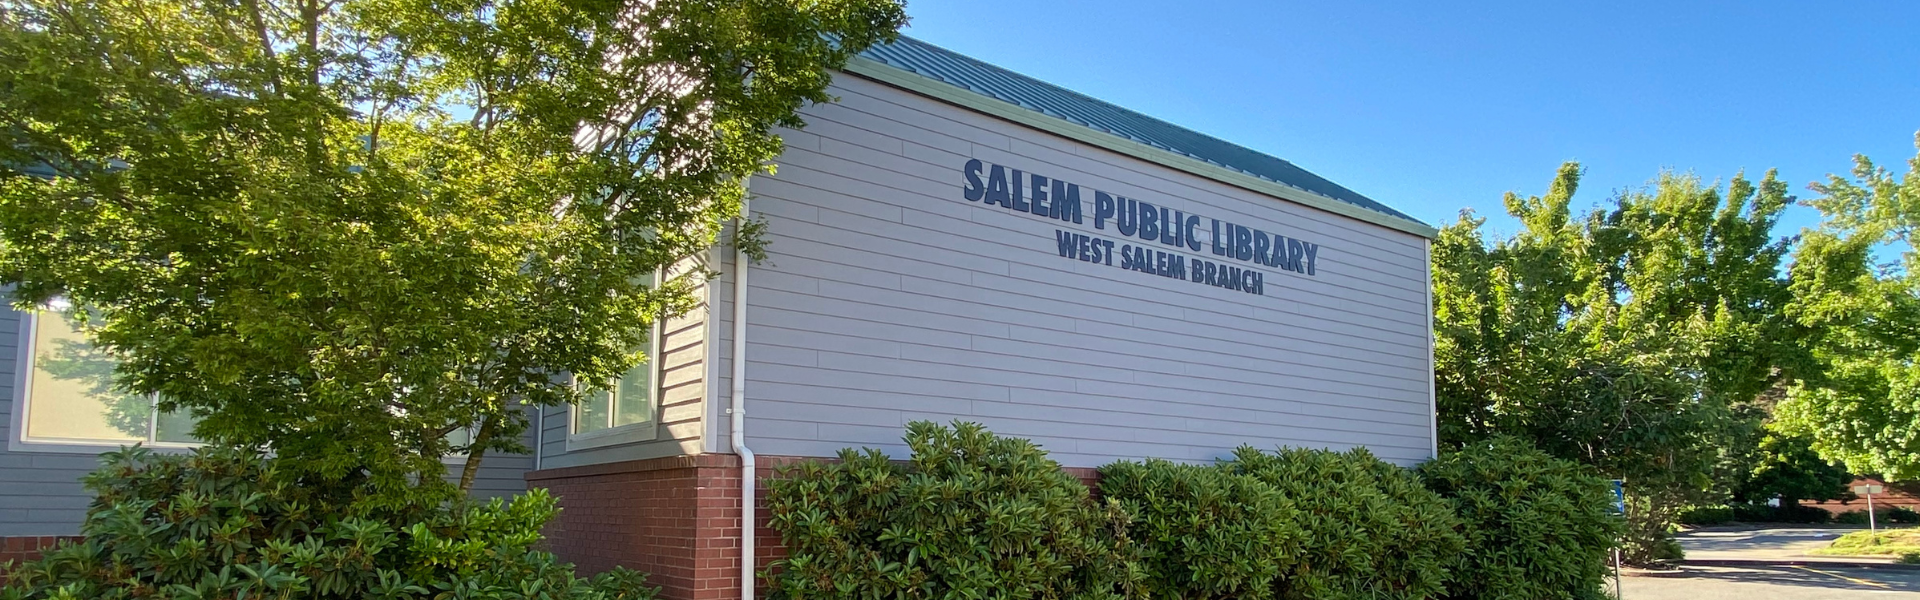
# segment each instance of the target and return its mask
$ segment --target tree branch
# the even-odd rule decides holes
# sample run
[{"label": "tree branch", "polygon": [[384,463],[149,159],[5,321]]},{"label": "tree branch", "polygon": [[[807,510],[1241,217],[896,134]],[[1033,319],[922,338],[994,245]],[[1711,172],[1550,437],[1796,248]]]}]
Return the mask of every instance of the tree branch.
[{"label": "tree branch", "polygon": [[282,95],[277,56],[260,5],[260,0],[242,0],[249,12],[256,39],[260,46],[265,58],[265,67],[271,92],[276,96]]}]

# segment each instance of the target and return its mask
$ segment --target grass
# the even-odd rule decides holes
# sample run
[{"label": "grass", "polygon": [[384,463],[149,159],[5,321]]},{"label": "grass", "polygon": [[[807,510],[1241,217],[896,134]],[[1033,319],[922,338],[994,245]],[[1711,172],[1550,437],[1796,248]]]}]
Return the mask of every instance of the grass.
[{"label": "grass", "polygon": [[1812,551],[1812,554],[1839,556],[1900,556],[1903,563],[1920,564],[1920,529],[1909,529],[1883,530],[1877,533],[1869,531],[1858,531],[1847,534],[1835,540],[1829,547]]}]

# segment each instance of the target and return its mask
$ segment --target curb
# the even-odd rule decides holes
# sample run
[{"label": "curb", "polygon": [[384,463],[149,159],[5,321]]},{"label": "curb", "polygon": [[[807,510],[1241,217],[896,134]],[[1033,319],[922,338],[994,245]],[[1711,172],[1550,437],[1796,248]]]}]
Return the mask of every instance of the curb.
[{"label": "curb", "polygon": [[1913,570],[1920,571],[1920,564],[1905,564],[1894,562],[1805,559],[1684,559],[1678,562],[1682,566],[1713,567],[1820,567],[1898,570]]},{"label": "curb", "polygon": [[1642,569],[1636,568],[1621,568],[1620,575],[1624,577],[1635,578],[1678,578],[1687,577],[1693,574],[1681,568],[1676,568],[1668,570]]}]

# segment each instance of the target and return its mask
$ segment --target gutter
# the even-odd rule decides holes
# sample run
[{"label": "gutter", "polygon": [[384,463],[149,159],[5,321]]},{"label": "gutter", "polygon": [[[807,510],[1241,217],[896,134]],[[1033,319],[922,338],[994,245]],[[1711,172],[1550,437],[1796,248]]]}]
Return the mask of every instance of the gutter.
[{"label": "gutter", "polygon": [[[734,453],[740,457],[741,523],[741,600],[753,600],[755,595],[755,536],[756,456],[746,444],[744,432],[746,342],[749,256],[736,242],[735,247],[731,392],[729,440]],[[750,198],[743,198],[740,215],[735,224],[737,237],[740,225],[746,223],[750,213]]]}]

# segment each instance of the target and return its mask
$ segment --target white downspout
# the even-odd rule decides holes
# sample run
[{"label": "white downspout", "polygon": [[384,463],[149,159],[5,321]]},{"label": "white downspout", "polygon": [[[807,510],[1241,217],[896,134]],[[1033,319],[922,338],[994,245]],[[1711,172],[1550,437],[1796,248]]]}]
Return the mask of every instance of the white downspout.
[{"label": "white downspout", "polygon": [[747,313],[747,275],[751,259],[738,243],[739,227],[747,222],[749,215],[748,199],[743,198],[740,216],[736,223],[732,348],[730,425],[730,442],[733,450],[741,459],[741,489],[741,600],[753,600],[755,593],[755,513],[756,463],[754,453],[747,447],[744,432],[745,380]]},{"label": "white downspout", "polygon": [[1428,366],[1430,433],[1430,460],[1438,460],[1440,451],[1437,411],[1437,383],[1435,379],[1437,368],[1435,351],[1437,334],[1434,328],[1436,322],[1433,306],[1432,240],[1428,239],[1424,241],[1424,249],[1426,281],[1425,291],[1426,319],[1426,332],[1428,340]]}]

